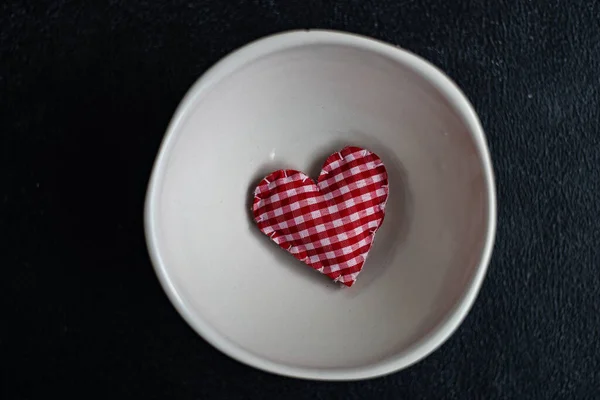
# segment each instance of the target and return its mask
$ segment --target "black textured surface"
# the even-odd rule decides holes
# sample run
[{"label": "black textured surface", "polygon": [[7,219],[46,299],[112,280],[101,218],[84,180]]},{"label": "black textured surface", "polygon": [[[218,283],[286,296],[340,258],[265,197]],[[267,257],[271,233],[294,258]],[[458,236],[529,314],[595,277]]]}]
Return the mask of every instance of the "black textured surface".
[{"label": "black textured surface", "polygon": [[[600,173],[600,3],[596,1],[444,1],[340,1],[332,2],[280,1],[129,1],[88,2],[64,1],[10,1],[0,4],[0,228],[4,233],[1,243],[0,397],[7,399],[38,399],[57,392],[64,398],[94,398],[269,399],[283,397],[302,399],[481,399],[600,399]],[[499,215],[497,242],[489,273],[475,307],[457,333],[433,355],[406,371],[370,381],[347,383],[319,383],[282,378],[248,368],[226,358],[196,336],[173,309],[157,282],[146,253],[142,224],[143,195],[153,160],[170,117],[184,92],[204,70],[231,50],[263,35],[296,28],[332,28],[372,36],[404,47],[430,60],[451,76],[473,101],[486,130],[497,176]]]}]

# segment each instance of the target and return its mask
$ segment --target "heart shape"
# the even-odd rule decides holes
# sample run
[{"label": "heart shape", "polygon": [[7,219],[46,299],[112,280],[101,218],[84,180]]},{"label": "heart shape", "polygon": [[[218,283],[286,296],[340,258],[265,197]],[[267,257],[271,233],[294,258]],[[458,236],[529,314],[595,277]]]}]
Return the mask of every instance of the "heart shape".
[{"label": "heart shape", "polygon": [[316,183],[304,173],[294,170],[278,170],[265,177],[254,190],[253,215],[259,229],[282,248],[304,263],[333,279],[349,287],[353,285],[365,262],[377,231],[382,224],[389,191],[387,173],[382,161],[376,154],[358,147],[347,147],[333,154],[326,160]]}]

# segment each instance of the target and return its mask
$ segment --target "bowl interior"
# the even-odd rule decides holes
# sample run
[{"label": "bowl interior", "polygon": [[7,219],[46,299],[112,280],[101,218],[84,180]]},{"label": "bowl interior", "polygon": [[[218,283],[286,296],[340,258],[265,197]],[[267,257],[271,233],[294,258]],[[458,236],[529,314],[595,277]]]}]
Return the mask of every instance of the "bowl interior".
[{"label": "bowl interior", "polygon": [[[488,229],[489,193],[481,154],[470,128],[447,95],[415,67],[361,46],[326,43],[300,43],[230,66],[228,73],[187,99],[157,166],[151,213],[155,248],[173,300],[186,309],[189,320],[200,333],[209,326],[216,341],[222,340],[262,360],[290,367],[325,370],[363,368],[407,353],[445,323],[462,300],[480,266]],[[347,145],[363,146],[377,153],[388,167],[390,194],[384,222],[356,285],[346,289],[292,258],[259,232],[251,220],[250,206],[255,185],[271,171],[282,168],[301,169],[316,178],[327,156]]]}]

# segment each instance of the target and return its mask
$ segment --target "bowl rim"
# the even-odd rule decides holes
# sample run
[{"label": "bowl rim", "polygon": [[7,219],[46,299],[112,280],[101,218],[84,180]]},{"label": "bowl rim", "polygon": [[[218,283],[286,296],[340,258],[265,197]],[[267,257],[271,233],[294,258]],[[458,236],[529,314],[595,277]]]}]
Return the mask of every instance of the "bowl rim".
[{"label": "bowl rim", "polygon": [[[386,375],[403,369],[423,359],[443,344],[457,329],[471,308],[483,282],[490,260],[495,240],[497,211],[495,182],[492,164],[484,133],[474,108],[464,94],[453,81],[440,70],[424,59],[410,52],[375,39],[343,32],[323,30],[303,30],[279,33],[259,39],[246,45],[224,57],[198,78],[182,99],[169,124],[157,154],[147,189],[144,214],[144,228],[149,255],[160,283],[174,307],[189,325],[205,340],[224,354],[247,365],[269,372],[290,377],[319,380],[361,380]],[[408,348],[385,359],[365,366],[346,368],[312,368],[290,365],[266,359],[243,348],[222,335],[200,316],[194,313],[177,291],[169,275],[169,269],[163,260],[158,244],[156,220],[157,205],[155,200],[159,192],[169,153],[185,117],[198,98],[204,95],[217,83],[244,65],[272,53],[296,47],[316,44],[343,45],[371,51],[408,66],[419,73],[439,90],[453,106],[461,116],[475,144],[481,163],[487,190],[487,227],[485,241],[477,268],[466,290],[454,307],[434,329]]]}]

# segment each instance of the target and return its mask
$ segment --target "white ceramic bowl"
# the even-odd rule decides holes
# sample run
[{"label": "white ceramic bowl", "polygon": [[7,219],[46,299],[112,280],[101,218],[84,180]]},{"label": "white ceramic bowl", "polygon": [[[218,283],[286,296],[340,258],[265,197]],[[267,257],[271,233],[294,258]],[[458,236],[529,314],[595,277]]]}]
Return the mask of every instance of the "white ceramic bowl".
[{"label": "white ceramic bowl", "polygon": [[[412,53],[374,40],[342,33],[319,31],[302,31],[276,35],[252,43],[224,58],[194,84],[176,111],[158,155],[149,186],[145,214],[147,242],[160,281],[177,310],[203,338],[229,356],[257,368],[288,376],[333,380],[370,378],[404,368],[429,354],[450,336],[469,311],[484,277],[494,242],[496,210],[493,171],[483,132],[475,112],[463,94],[444,74]],[[363,146],[379,154],[388,168],[390,192],[386,216],[361,275],[353,288],[344,288],[294,259],[263,236],[251,221],[250,208],[254,186],[269,172],[284,167],[303,170],[316,178],[325,157],[347,145]]]}]

